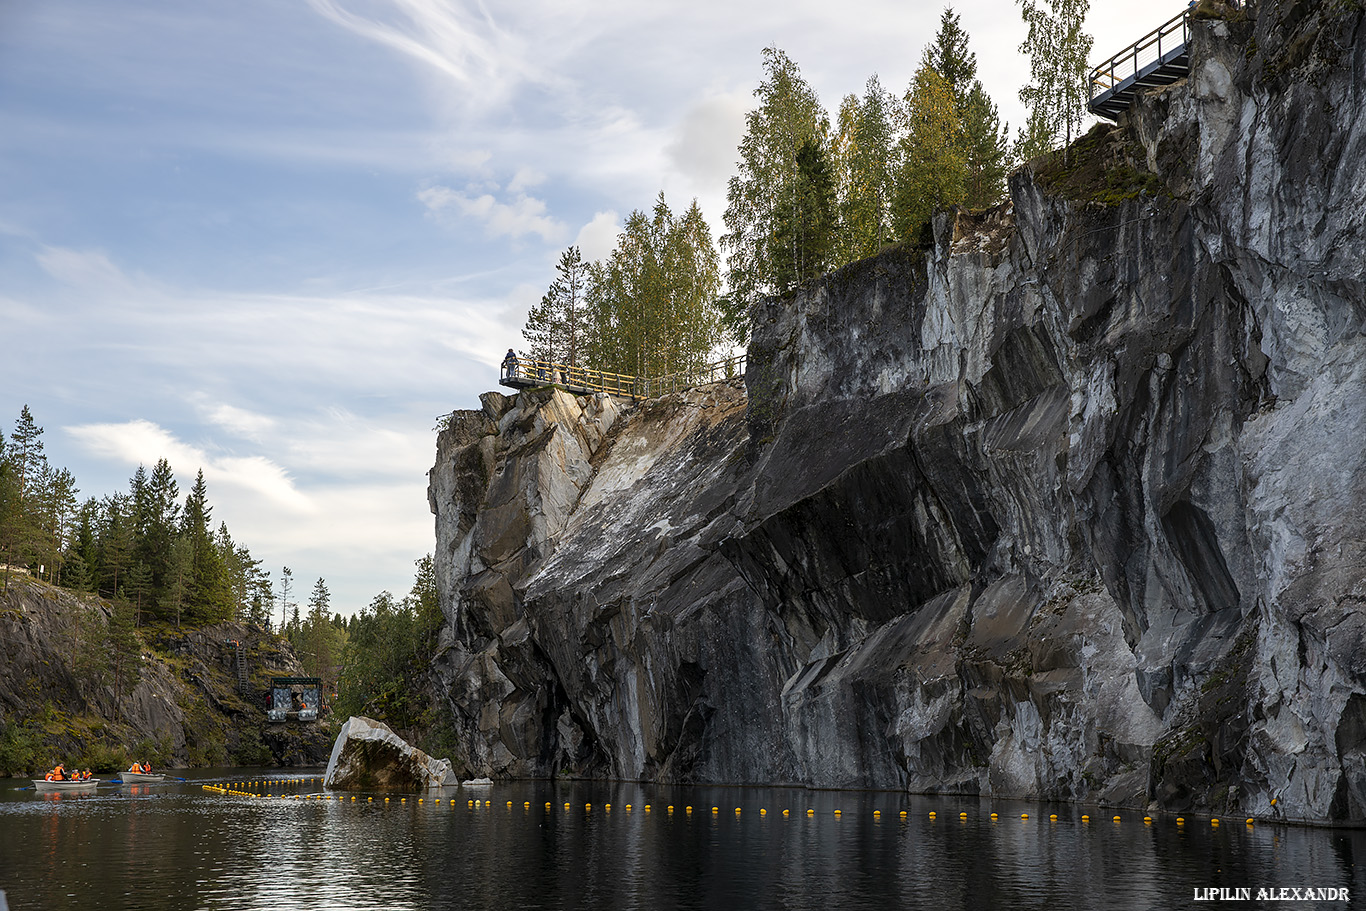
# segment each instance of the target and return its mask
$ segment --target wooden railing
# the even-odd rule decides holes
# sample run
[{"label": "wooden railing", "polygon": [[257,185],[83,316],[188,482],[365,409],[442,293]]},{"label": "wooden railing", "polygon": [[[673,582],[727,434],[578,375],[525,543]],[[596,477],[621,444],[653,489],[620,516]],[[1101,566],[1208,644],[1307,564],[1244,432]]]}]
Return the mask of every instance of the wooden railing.
[{"label": "wooden railing", "polygon": [[1156,64],[1160,65],[1175,52],[1183,50],[1189,39],[1189,10],[1186,10],[1098,66],[1092,71],[1090,95],[1093,104],[1099,95],[1119,89],[1126,80],[1137,81],[1144,70]]},{"label": "wooden railing", "polygon": [[548,385],[561,385],[574,392],[602,392],[634,399],[651,398],[705,384],[743,376],[747,358],[742,354],[693,369],[655,377],[640,377],[528,358],[510,357],[503,361],[500,372],[500,384],[514,388],[529,388]]}]

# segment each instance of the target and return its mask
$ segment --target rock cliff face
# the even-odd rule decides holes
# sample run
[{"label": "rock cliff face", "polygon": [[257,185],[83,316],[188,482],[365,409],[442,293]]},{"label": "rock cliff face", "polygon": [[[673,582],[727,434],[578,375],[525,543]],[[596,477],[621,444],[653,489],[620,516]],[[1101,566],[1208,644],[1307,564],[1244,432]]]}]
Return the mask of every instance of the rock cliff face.
[{"label": "rock cliff face", "polygon": [[1245,19],[1196,24],[1191,79],[1145,97],[1121,125],[1088,134],[1069,161],[1036,162],[1012,177],[1010,202],[984,215],[941,214],[931,249],[901,248],[853,265],[755,311],[746,387],[722,384],[636,405],[550,390],[483,396],[483,411],[457,413],[441,436],[429,494],[436,519],[438,582],[448,623],[436,672],[472,773],[511,776],[593,775],[678,781],[801,783],[1196,808],[1312,820],[1366,820],[1366,129],[1366,25],[1356,3],[1260,2]]}]

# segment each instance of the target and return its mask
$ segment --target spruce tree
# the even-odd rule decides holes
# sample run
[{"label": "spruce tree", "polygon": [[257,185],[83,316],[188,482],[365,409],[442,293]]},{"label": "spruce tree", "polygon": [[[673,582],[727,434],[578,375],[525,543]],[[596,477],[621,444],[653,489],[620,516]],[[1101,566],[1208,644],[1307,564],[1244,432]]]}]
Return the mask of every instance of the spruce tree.
[{"label": "spruce tree", "polygon": [[906,132],[901,145],[901,159],[893,217],[898,236],[902,240],[916,239],[936,209],[961,202],[964,196],[965,158],[957,138],[960,132],[959,119],[951,88],[932,67],[922,64],[905,96]]},{"label": "spruce tree", "polygon": [[1008,135],[1010,128],[1001,126],[997,109],[979,82],[975,82],[967,98],[961,115],[965,172],[965,191],[964,204],[971,209],[989,208],[999,202],[1005,194],[1005,180],[1009,170]]}]

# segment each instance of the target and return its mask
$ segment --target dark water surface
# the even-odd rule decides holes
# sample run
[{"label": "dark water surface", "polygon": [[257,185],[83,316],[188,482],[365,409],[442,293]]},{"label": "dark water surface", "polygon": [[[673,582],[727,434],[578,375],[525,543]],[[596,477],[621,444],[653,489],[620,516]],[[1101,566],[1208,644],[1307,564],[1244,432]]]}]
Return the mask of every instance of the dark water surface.
[{"label": "dark water surface", "polygon": [[[1142,813],[1105,811],[1054,805],[776,788],[674,788],[608,783],[531,782],[433,792],[423,798],[321,799],[318,781],[282,784],[280,770],[204,770],[185,773],[192,781],[134,787],[102,786],[95,795],[41,795],[19,788],[26,782],[0,780],[0,885],[13,911],[45,909],[465,909],[878,908],[973,909],[1335,908],[1366,907],[1366,867],[1359,872],[1356,857],[1366,858],[1366,832],[1291,827],[1229,819],[1214,828],[1207,817],[1158,817],[1145,825]],[[1355,901],[1250,903],[1196,901],[1196,889],[1347,888]],[[277,779],[237,789],[275,795],[269,799],[218,795],[201,786]]]}]

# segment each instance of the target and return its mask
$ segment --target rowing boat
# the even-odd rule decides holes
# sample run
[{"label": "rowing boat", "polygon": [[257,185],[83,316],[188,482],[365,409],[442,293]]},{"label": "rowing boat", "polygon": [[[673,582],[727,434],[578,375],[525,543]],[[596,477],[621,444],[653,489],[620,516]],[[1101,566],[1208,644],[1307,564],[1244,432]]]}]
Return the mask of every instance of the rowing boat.
[{"label": "rowing boat", "polygon": [[122,780],[124,784],[161,782],[165,780],[166,775],[158,773],[139,773],[130,771],[121,773]]},{"label": "rowing boat", "polygon": [[75,791],[79,792],[95,790],[101,779],[92,778],[87,780],[64,780],[58,781],[33,779],[34,790],[40,792],[47,791]]}]

